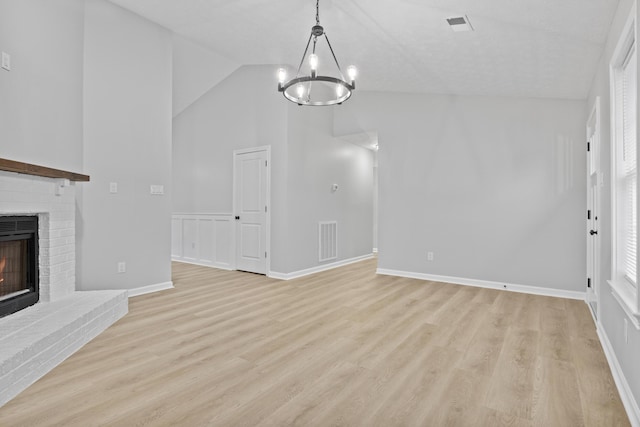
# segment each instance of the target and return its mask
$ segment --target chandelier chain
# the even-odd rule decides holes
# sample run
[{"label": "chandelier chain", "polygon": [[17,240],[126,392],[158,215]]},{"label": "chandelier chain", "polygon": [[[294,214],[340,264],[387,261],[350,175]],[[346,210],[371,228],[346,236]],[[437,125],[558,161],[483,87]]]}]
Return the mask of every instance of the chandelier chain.
[{"label": "chandelier chain", "polygon": [[319,16],[319,0],[317,0],[316,5],[316,25],[320,25]]}]

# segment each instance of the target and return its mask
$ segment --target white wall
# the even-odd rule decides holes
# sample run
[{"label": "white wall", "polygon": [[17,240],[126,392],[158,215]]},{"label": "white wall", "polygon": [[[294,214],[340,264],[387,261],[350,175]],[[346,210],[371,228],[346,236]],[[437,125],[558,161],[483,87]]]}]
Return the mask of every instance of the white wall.
[{"label": "white wall", "polygon": [[54,2],[47,0],[0,0],[0,50],[11,54],[11,71],[0,69],[0,157],[61,169],[82,172],[82,97],[83,21],[84,2],[80,0],[59,0]]},{"label": "white wall", "polygon": [[[370,254],[373,248],[373,154],[371,150],[333,138],[333,110],[343,107],[300,107],[282,99],[288,106],[289,123],[288,136],[288,211],[289,245],[285,263],[286,273],[298,271],[318,265],[318,221],[338,221],[338,261]],[[338,184],[338,191],[332,191],[332,184]]]},{"label": "white wall", "polygon": [[197,99],[208,91],[239,67],[239,64],[178,35],[172,34],[173,48],[173,117],[177,115]]},{"label": "white wall", "polygon": [[[83,289],[130,289],[171,282],[170,247],[171,188],[171,33],[167,30],[103,0],[87,0],[85,13],[84,56],[84,171],[91,175],[91,181],[81,186],[81,207],[77,217],[79,230],[79,257],[78,288]],[[164,185],[165,194],[161,196],[150,195],[150,184]],[[117,274],[118,261],[126,262],[126,273]],[[118,192],[110,195],[109,182],[118,183]]]},{"label": "white wall", "polygon": [[[379,268],[392,270],[584,292],[585,256],[584,223],[585,195],[584,186],[585,102],[559,100],[375,93],[360,92],[340,110],[336,110],[336,134],[347,134],[365,131],[379,131]],[[434,261],[427,261],[427,251],[434,251]]]},{"label": "white wall", "polygon": [[[173,178],[175,193],[173,210],[180,213],[230,213],[232,209],[232,154],[235,149],[271,145],[272,168],[271,229],[271,270],[280,273],[288,273],[318,266],[317,225],[319,220],[339,220],[340,237],[339,260],[372,253],[372,157],[370,151],[347,143],[334,141],[332,134],[332,108],[301,108],[286,101],[276,89],[275,66],[245,66],[240,68],[174,118],[173,141],[174,174]],[[330,191],[332,183],[338,183],[341,187],[335,194]]]},{"label": "white wall", "polygon": [[611,163],[611,137],[609,67],[612,55],[630,11],[633,2],[629,0],[621,0],[611,27],[605,50],[600,61],[587,101],[587,107],[591,109],[598,95],[601,100],[601,163],[604,184],[601,189],[601,205],[598,231],[601,243],[601,256],[599,284],[600,304],[600,322],[608,339],[635,401],[636,408],[640,399],[640,365],[638,358],[640,351],[640,332],[629,326],[629,341],[625,342],[623,333],[626,314],[610,292],[607,280],[611,279]]}]

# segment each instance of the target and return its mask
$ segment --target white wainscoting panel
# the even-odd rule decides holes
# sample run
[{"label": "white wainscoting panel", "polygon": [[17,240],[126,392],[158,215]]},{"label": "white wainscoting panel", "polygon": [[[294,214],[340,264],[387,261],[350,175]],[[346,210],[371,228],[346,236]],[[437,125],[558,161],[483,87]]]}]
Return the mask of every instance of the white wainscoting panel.
[{"label": "white wainscoting panel", "polygon": [[183,247],[183,259],[186,261],[197,262],[201,259],[198,254],[199,248],[196,247],[200,240],[198,226],[199,220],[196,218],[188,217],[182,219],[182,229],[183,237],[182,235]]},{"label": "white wainscoting panel", "polygon": [[173,213],[172,218],[172,260],[231,270],[235,268],[234,263],[235,245],[234,220],[232,214],[206,213],[201,214]]},{"label": "white wainscoting panel", "polygon": [[214,229],[215,241],[214,239],[216,257],[216,261],[221,264],[231,266],[235,265],[234,258],[235,260],[235,239],[234,226],[235,224],[231,215],[229,215],[229,219],[224,219],[216,218],[214,221]]},{"label": "white wainscoting panel", "polygon": [[[215,262],[216,258],[214,251],[214,245],[217,238],[214,233],[214,219],[210,218],[200,218],[197,225],[198,237],[198,253],[199,261],[213,264]],[[209,236],[213,236],[213,238],[206,238]]]},{"label": "white wainscoting panel", "polygon": [[182,249],[183,245],[182,236],[182,219],[180,218],[172,217],[171,226],[171,254],[172,258],[179,258],[183,256],[183,252]]}]

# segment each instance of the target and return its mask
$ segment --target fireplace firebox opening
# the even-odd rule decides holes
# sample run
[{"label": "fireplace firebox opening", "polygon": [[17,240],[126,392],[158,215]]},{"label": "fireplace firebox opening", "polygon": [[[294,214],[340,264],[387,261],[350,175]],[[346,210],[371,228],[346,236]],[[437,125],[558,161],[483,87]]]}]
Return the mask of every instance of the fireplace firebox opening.
[{"label": "fireplace firebox opening", "polygon": [[39,301],[38,247],[38,216],[0,216],[0,317],[9,315],[34,304]]}]

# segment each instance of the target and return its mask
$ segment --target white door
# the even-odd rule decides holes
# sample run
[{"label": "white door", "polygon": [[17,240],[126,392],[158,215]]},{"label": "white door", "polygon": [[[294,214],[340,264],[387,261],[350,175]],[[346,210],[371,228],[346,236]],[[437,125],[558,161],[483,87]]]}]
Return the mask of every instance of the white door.
[{"label": "white door", "polygon": [[587,249],[587,300],[594,316],[598,318],[599,290],[600,239],[599,234],[599,219],[600,211],[599,207],[601,178],[600,168],[599,113],[599,97],[598,97],[591,114],[587,123],[587,217],[586,229]]},{"label": "white door", "polygon": [[267,263],[268,249],[267,245],[268,205],[269,167],[268,163],[269,153],[267,148],[258,148],[253,151],[247,150],[234,151],[234,211],[236,226],[236,269],[261,274],[267,274]]}]

